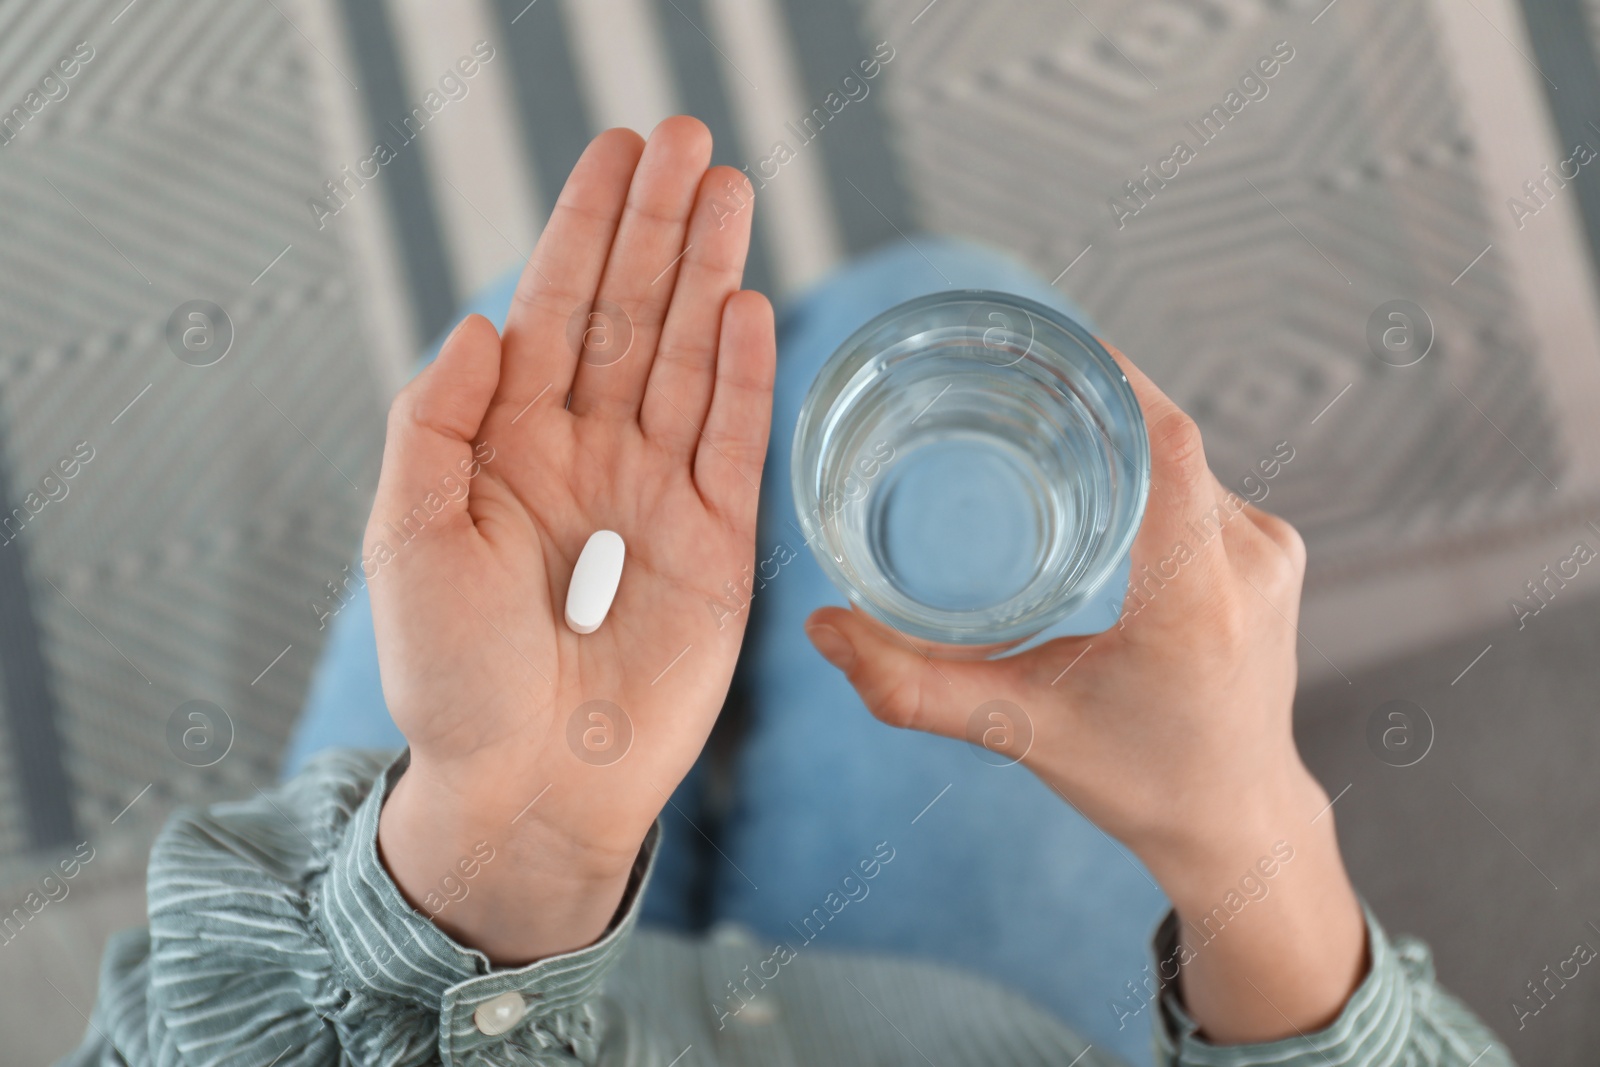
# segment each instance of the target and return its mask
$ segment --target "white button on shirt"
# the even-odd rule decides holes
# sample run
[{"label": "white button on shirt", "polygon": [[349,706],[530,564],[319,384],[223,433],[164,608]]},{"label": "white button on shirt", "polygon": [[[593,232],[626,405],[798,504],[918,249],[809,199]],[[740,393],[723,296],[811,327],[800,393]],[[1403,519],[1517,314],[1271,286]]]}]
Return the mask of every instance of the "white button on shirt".
[{"label": "white button on shirt", "polygon": [[473,1014],[475,1026],[483,1035],[496,1036],[511,1030],[521,1019],[526,1011],[526,1000],[516,991],[508,991],[478,1005]]},{"label": "white button on shirt", "polygon": [[742,1004],[734,1018],[739,1023],[749,1026],[765,1026],[775,1021],[779,1014],[778,1005],[771,994],[759,994],[753,999]]}]

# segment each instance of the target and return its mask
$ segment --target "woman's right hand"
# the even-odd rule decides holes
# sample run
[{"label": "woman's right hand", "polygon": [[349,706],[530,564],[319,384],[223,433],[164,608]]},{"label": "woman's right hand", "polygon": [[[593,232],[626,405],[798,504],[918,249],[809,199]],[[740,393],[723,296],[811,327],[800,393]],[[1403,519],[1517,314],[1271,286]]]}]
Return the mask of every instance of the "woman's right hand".
[{"label": "woman's right hand", "polygon": [[1133,586],[1119,626],[1099,635],[1055,640],[1019,655],[991,661],[931,661],[901,636],[859,611],[828,607],[813,614],[806,629],[821,653],[846,674],[874,715],[890,724],[973,741],[1021,761],[1075,807],[1139,856],[1161,883],[1182,918],[1195,928],[1282,841],[1295,857],[1274,874],[1270,893],[1185,965],[1183,984],[1188,1008],[1215,1042],[1267,1040],[1321,1027],[1335,1016],[1365,971],[1365,923],[1340,861],[1326,794],[1299,758],[1292,732],[1298,610],[1306,551],[1294,528],[1223,489],[1207,467],[1197,425],[1125,358],[1113,350],[1138,396],[1148,426],[1153,470],[1147,511],[1132,551]]}]

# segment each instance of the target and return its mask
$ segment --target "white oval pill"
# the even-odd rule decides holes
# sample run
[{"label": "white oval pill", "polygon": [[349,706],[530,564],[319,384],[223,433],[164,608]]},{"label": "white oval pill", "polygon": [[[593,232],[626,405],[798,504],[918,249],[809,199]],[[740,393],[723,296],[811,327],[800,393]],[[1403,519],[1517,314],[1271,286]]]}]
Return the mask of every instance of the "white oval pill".
[{"label": "white oval pill", "polygon": [[573,570],[565,605],[565,619],[570,629],[581,634],[588,634],[598,629],[606,617],[619,585],[625,554],[624,542],[616,532],[601,529],[591,535],[581,552]]}]

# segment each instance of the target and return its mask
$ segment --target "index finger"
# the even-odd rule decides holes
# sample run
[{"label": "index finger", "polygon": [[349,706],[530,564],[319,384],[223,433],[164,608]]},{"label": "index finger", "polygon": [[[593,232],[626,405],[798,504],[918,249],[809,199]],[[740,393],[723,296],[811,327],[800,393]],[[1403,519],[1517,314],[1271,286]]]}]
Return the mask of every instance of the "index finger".
[{"label": "index finger", "polygon": [[1102,340],[1103,344],[1122,369],[1141,406],[1147,429],[1151,456],[1150,487],[1144,517],[1132,551],[1133,582],[1147,565],[1160,573],[1159,563],[1172,557],[1181,545],[1194,557],[1226,558],[1213,555],[1222,552],[1221,528],[1238,513],[1230,510],[1222,490],[1207,464],[1201,434],[1197,424],[1122,352]]},{"label": "index finger", "polygon": [[617,128],[600,133],[587,147],[570,174],[516,288],[502,336],[503,360],[495,403],[518,411],[548,388],[562,405],[571,389],[579,354],[568,333],[574,314],[589,314],[621,217],[627,193],[645,143],[633,130]]}]

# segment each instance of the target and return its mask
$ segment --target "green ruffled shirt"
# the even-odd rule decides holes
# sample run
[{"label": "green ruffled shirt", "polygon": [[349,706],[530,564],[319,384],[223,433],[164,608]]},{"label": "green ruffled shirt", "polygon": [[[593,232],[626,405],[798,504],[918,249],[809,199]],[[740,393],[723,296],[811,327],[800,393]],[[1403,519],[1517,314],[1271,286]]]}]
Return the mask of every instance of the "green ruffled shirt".
[{"label": "green ruffled shirt", "polygon": [[[647,839],[617,918],[604,937],[586,948],[515,969],[496,969],[482,953],[458,944],[403,899],[376,854],[379,811],[407,761],[373,753],[333,752],[270,794],[175,815],[153,848],[148,875],[149,927],[119,934],[106,950],[98,999],[84,1042],[65,1064],[130,1067],[232,1063],[252,1066],[442,1064],[446,1067],[519,1067],[550,1064],[703,1065],[1042,1065],[1100,1067],[1116,1064],[1045,1012],[999,985],[945,968],[876,956],[800,950],[735,1015],[726,1012],[727,981],[773,955],[745,935],[692,938],[635,927],[659,832]],[[1500,1067],[1511,1062],[1507,1052],[1469,1011],[1435,984],[1428,949],[1413,939],[1390,941],[1369,915],[1370,972],[1334,1024],[1317,1033],[1263,1045],[1222,1047],[1206,1044],[1170,989],[1162,992],[1153,1019],[1157,1061],[1163,1064],[1293,1067],[1394,1064]],[[1170,955],[1176,927],[1170,915],[1155,938],[1158,959]]]}]

